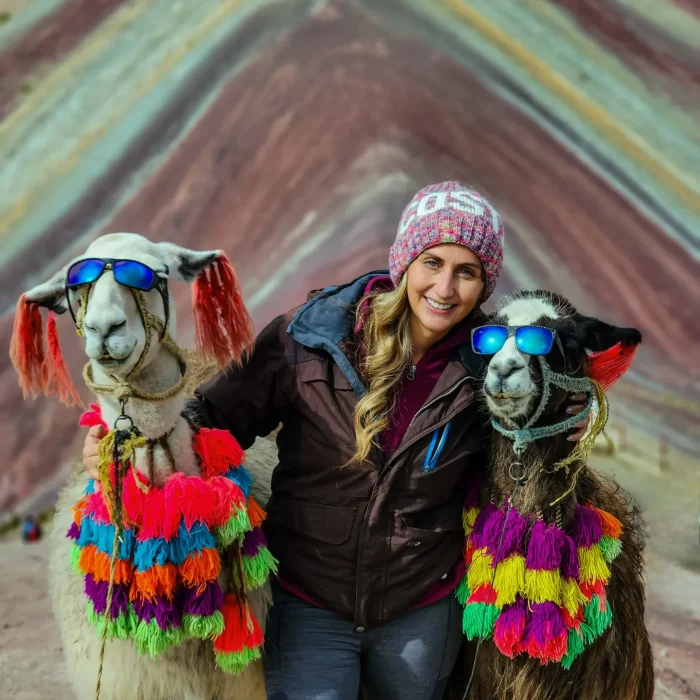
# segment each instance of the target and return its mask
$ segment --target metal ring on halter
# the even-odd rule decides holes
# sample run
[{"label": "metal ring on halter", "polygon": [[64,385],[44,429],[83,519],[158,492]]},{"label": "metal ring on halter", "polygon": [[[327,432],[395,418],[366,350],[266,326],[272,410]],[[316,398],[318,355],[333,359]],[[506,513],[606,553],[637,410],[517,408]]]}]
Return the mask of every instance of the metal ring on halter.
[{"label": "metal ring on halter", "polygon": [[118,430],[117,426],[120,420],[128,420],[130,424],[129,429],[133,429],[134,428],[134,424],[133,420],[130,416],[123,414],[117,417],[115,421],[113,426],[114,430]]},{"label": "metal ring on halter", "polygon": [[[508,473],[511,479],[516,482],[520,484],[526,483],[528,479],[527,468],[523,464],[518,461],[515,461],[509,466]],[[521,467],[522,470],[520,474],[514,474],[513,469],[515,467]]]}]

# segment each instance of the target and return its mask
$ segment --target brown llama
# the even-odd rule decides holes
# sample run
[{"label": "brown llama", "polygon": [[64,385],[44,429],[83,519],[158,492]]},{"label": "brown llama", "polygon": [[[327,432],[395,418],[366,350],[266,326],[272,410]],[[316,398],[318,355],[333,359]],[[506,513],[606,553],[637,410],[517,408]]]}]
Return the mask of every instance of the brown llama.
[{"label": "brown llama", "polygon": [[[467,639],[463,662],[457,662],[446,697],[450,700],[646,700],[653,697],[653,659],[644,620],[645,593],[642,576],[644,544],[638,510],[617,484],[586,465],[585,456],[608,413],[601,387],[585,377],[595,378],[607,389],[627,367],[641,338],[640,331],[613,326],[578,313],[567,300],[545,291],[519,293],[503,300],[492,323],[502,328],[482,331],[491,338],[473,338],[473,352],[491,354],[482,392],[494,429],[490,481],[472,503],[465,503],[466,558],[470,569],[456,595],[465,606],[464,629]],[[569,394],[583,390],[589,395],[586,411],[595,416],[590,432],[578,445],[566,439],[576,418],[565,413]]]}]

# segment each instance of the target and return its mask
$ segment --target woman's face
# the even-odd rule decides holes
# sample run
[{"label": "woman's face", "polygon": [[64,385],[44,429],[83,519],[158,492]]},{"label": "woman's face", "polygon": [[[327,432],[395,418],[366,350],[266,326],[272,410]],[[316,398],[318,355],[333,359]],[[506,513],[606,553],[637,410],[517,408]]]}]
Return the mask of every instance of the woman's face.
[{"label": "woman's face", "polygon": [[455,244],[442,244],[426,250],[407,268],[407,294],[412,314],[412,332],[428,342],[437,342],[474,309],[484,288],[484,280],[481,262],[475,253],[463,246]]}]

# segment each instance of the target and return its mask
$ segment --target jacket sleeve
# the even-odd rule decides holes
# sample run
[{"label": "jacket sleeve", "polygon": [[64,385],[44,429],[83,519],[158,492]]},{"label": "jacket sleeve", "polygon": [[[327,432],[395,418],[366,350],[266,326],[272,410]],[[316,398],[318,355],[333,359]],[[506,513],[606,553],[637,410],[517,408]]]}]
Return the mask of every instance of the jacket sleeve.
[{"label": "jacket sleeve", "polygon": [[279,425],[291,403],[294,386],[294,364],[290,360],[293,342],[286,333],[286,321],[283,315],[271,322],[257,337],[254,349],[241,367],[232,366],[218,373],[195,392],[195,399],[188,403],[188,412],[201,425],[230,431],[238,441],[243,449],[248,449],[258,437],[267,436]]}]

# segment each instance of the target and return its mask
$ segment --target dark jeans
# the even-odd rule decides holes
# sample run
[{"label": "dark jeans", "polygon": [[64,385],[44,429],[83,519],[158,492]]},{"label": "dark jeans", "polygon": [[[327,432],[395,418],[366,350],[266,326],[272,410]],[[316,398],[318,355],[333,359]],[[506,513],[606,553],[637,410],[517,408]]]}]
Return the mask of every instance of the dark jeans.
[{"label": "dark jeans", "polygon": [[357,700],[360,684],[368,700],[440,700],[461,647],[462,635],[461,628],[462,608],[452,595],[422,608],[410,611],[397,619],[365,633],[354,633],[352,624],[328,610],[318,608],[274,586],[274,602],[267,623],[265,655],[265,675],[268,700]]}]

